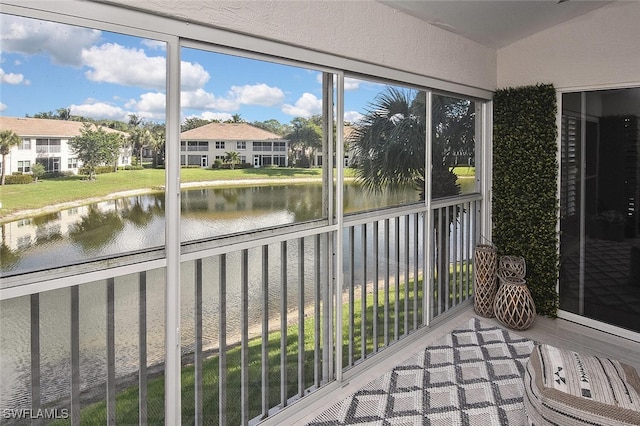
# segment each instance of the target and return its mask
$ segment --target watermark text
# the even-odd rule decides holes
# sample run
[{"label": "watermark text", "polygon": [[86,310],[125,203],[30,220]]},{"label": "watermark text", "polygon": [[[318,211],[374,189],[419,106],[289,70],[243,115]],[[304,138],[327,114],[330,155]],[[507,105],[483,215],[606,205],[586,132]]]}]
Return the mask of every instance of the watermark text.
[{"label": "watermark text", "polygon": [[0,409],[0,417],[4,419],[11,419],[15,420],[26,419],[46,419],[50,420],[59,419],[65,419],[69,418],[69,410],[66,408],[58,409],[60,408],[55,408],[47,409],[49,408],[34,409],[19,408],[15,409]]}]

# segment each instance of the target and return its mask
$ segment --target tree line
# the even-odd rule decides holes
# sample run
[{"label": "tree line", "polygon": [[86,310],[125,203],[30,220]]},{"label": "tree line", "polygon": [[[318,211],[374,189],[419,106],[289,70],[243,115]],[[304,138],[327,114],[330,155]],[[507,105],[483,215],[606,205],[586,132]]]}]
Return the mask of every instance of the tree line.
[{"label": "tree line", "polygon": [[[370,103],[362,118],[355,124],[347,142],[352,154],[351,166],[355,169],[358,180],[371,190],[408,186],[418,189],[423,198],[426,179],[424,162],[426,146],[426,92],[388,87]],[[112,120],[98,120],[72,115],[69,108],[61,108],[53,112],[39,113],[31,117],[85,122],[81,135],[69,142],[90,179],[95,179],[95,167],[115,164],[121,148],[128,144],[141,167],[144,148],[151,150],[154,166],[164,165],[165,124],[146,121],[135,114],[130,114],[128,123]],[[431,185],[433,198],[459,194],[457,178],[452,169],[457,157],[461,153],[472,160],[475,147],[475,112],[471,101],[439,95],[434,97],[432,104],[432,156]],[[197,117],[186,118],[181,125],[182,132],[215,122],[228,123],[246,123],[278,135],[289,141],[289,165],[293,167],[311,167],[311,154],[323,146],[323,117],[318,115],[307,118],[299,116],[284,124],[275,119],[250,123],[236,113],[229,121],[208,120]],[[0,135],[0,153],[2,157],[2,184],[4,184],[5,158],[12,146],[20,144],[20,138],[11,131],[2,131]],[[226,152],[226,157],[232,168],[240,160],[237,152]],[[126,141],[123,134],[105,132],[104,127],[128,134]]]}]

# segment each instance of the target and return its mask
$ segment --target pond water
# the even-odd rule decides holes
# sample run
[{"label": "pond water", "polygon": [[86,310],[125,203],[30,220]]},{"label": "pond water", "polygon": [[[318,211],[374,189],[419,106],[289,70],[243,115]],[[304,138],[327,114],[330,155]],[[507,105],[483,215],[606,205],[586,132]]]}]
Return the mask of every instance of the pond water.
[{"label": "pond water", "polygon": [[[49,269],[163,246],[165,232],[164,193],[125,197],[72,208],[2,224],[2,249],[0,253],[1,275],[8,276]],[[281,225],[296,223],[322,218],[322,186],[317,184],[244,187],[206,188],[184,190],[181,197],[181,229],[182,241],[200,240]],[[419,197],[415,191],[399,191],[372,196],[354,184],[344,187],[345,211],[349,212],[365,210],[417,201]]]}]

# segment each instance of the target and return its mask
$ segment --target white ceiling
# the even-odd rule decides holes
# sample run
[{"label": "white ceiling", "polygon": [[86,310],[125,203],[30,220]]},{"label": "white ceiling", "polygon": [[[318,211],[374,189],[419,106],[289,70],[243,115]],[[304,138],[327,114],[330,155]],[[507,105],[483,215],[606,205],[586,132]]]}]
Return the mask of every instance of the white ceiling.
[{"label": "white ceiling", "polygon": [[579,0],[540,0],[536,1],[524,0],[499,1],[487,0],[377,0],[382,3],[444,29],[466,37],[489,47],[500,48],[540,31],[570,20],[612,2],[611,1]]}]

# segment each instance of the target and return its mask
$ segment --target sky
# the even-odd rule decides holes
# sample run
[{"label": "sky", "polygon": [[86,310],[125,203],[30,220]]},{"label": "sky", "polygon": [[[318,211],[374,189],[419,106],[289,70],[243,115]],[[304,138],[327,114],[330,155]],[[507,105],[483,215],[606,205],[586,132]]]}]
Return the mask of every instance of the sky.
[{"label": "sky", "polygon": [[[0,115],[18,117],[68,108],[72,114],[97,119],[110,119],[128,122],[131,113],[147,122],[165,122],[165,46],[163,42],[115,33],[4,14],[0,14]],[[275,119],[284,125],[297,117],[308,117],[321,114],[321,73],[315,70],[238,57],[209,51],[183,48],[181,52],[181,122],[188,118],[197,118],[227,120],[236,115],[249,122]],[[368,105],[383,88],[381,84],[346,78],[345,83],[345,121],[354,122],[366,111]]]}]

